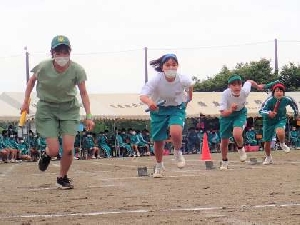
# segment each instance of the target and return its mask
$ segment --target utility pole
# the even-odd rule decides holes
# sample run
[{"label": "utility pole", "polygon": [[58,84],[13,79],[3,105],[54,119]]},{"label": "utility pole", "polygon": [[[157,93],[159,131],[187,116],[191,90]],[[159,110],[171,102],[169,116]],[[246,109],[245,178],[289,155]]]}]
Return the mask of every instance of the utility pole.
[{"label": "utility pole", "polygon": [[[25,59],[26,75],[26,85],[25,85],[26,87],[29,80],[29,52],[27,50],[27,46],[24,47],[25,53]],[[30,122],[27,119],[26,124],[26,133],[30,139],[29,135],[29,131],[31,128]],[[22,127],[22,138],[24,135],[24,131]],[[28,143],[29,145],[30,148],[30,142]]]},{"label": "utility pole", "polygon": [[278,73],[278,59],[277,44],[277,39],[275,39],[275,74],[277,77]]},{"label": "utility pole", "polygon": [[25,47],[24,48],[25,52],[25,56],[26,70],[26,86],[29,80],[29,54],[27,50],[27,46]]},{"label": "utility pole", "polygon": [[145,83],[149,82],[148,81],[148,64],[147,66],[148,62],[147,51],[148,50],[146,46],[144,49],[144,51],[145,57],[144,55],[145,63]]}]

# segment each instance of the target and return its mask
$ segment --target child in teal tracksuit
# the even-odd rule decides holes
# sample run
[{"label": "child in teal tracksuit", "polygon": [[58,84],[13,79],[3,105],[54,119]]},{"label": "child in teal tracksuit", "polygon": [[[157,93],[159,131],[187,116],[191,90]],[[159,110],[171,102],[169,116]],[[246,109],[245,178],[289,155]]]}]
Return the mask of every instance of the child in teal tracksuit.
[{"label": "child in teal tracksuit", "polygon": [[29,148],[29,144],[22,139],[24,138],[20,138],[19,141],[18,145],[18,149],[20,153],[20,158],[23,160],[29,160],[27,161],[31,160]]},{"label": "child in teal tracksuit", "polygon": [[264,146],[266,157],[263,163],[265,165],[272,164],[273,162],[271,154],[271,145],[272,137],[276,134],[280,142],[281,149],[288,153],[290,149],[285,143],[285,128],[287,121],[286,112],[286,108],[288,105],[291,106],[294,111],[294,116],[297,117],[298,115],[298,109],[297,104],[291,97],[285,96],[285,86],[280,83],[276,83],[272,88],[272,94],[263,104],[259,112],[263,118],[263,139],[265,142]]},{"label": "child in teal tracksuit", "polygon": [[294,128],[293,126],[292,131],[290,131],[290,133],[291,145],[295,147],[296,148],[300,147],[299,146],[299,130],[298,132],[295,126]]},{"label": "child in teal tracksuit", "polygon": [[0,136],[0,155],[3,162],[7,163],[8,161],[8,157],[9,153],[8,148],[7,150],[4,144],[3,136]]},{"label": "child in teal tracksuit", "polygon": [[[130,144],[124,142],[120,132],[116,135],[116,139],[117,145],[119,148],[125,148],[126,150],[127,155],[129,156],[133,156],[134,154],[133,150],[132,149]],[[124,157],[124,154],[123,155]]]},{"label": "child in teal tracksuit", "polygon": [[258,143],[256,139],[256,130],[255,132],[254,127],[250,127],[252,128],[246,132],[246,143],[251,146],[256,146]]},{"label": "child in teal tracksuit", "polygon": [[108,158],[112,157],[111,156],[111,152],[112,152],[111,148],[108,144],[107,141],[108,143],[108,139],[106,135],[102,132],[101,131],[97,141],[98,145],[98,147],[104,150],[107,157]]}]

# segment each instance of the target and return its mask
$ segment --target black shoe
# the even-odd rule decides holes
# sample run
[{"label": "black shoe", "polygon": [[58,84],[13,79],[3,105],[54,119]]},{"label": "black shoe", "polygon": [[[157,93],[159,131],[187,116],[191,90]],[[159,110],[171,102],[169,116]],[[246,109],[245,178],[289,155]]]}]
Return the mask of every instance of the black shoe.
[{"label": "black shoe", "polygon": [[72,183],[71,184],[71,179],[66,176],[68,175],[63,176],[65,177],[57,177],[57,186],[62,189],[73,189],[74,187]]},{"label": "black shoe", "polygon": [[45,152],[44,154],[42,154],[40,159],[39,160],[38,164],[39,168],[41,171],[45,171],[50,163],[51,159],[50,155],[49,157]]}]

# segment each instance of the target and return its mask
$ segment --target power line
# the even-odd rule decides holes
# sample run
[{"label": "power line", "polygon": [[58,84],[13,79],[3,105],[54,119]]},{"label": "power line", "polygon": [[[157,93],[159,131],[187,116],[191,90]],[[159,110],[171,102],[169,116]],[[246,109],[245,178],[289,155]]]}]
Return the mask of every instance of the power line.
[{"label": "power line", "polygon": [[[72,53],[73,56],[77,56],[94,55],[108,54],[123,53],[137,51],[142,50],[144,49],[129,49],[127,50],[111,51],[96,52],[92,52],[78,53]],[[30,55],[51,55],[50,53],[36,52],[34,53],[30,53]]]},{"label": "power line", "polygon": [[226,45],[212,46],[206,46],[192,47],[174,48],[147,48],[150,50],[186,50],[203,49],[221,48],[236,47],[246,46],[257,45],[269,43],[274,43],[274,40],[271,41],[253,42],[249,43],[237,44]]},{"label": "power line", "polygon": [[[122,53],[138,51],[143,50],[142,48],[140,49],[130,49],[126,50],[112,51],[95,52],[78,53],[75,53],[71,55],[78,56],[92,55],[109,54]],[[36,55],[42,55],[47,56],[52,55],[48,52],[31,52],[33,53],[28,53],[33,56]],[[19,55],[14,55],[0,56],[0,58],[10,58],[23,56],[23,54],[17,54]]]},{"label": "power line", "polygon": [[23,54],[18,54],[14,55],[2,56],[0,56],[0,59],[10,58],[14,58],[24,56]]},{"label": "power line", "polygon": [[279,42],[288,43],[300,43],[300,40],[279,40]]},{"label": "power line", "polygon": [[[171,48],[148,48],[148,50],[158,51],[159,50],[191,50],[204,49],[223,48],[238,47],[245,46],[249,46],[265,44],[274,42],[274,39],[269,41],[251,42],[247,43],[235,44],[224,45],[208,46],[199,46],[191,47]],[[105,54],[109,54],[124,53],[138,51],[142,50],[143,51],[144,49],[137,48],[135,49],[131,49],[115,51],[90,52],[80,53],[75,53],[71,55],[78,56],[99,55]],[[14,55],[0,56],[0,59],[9,58],[14,58],[23,56],[23,54],[18,54]],[[300,40],[278,40],[278,42],[285,43],[300,43]],[[30,55],[42,55],[49,56],[50,54],[51,53],[41,52],[32,52],[34,53],[30,53]]]},{"label": "power line", "polygon": [[71,54],[74,55],[92,55],[107,54],[121,53],[132,52],[142,50],[143,50],[142,48],[140,49],[132,49],[117,51],[112,51],[96,52],[81,53]]}]

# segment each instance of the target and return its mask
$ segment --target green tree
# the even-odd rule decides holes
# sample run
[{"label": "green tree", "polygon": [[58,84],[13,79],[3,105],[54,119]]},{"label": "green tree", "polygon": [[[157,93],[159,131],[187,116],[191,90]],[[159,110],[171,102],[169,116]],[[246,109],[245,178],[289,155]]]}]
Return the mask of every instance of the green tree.
[{"label": "green tree", "polygon": [[294,63],[290,63],[287,65],[283,66],[281,71],[280,74],[280,79],[285,85],[287,89],[287,91],[299,91],[300,89],[299,85],[300,83],[300,65],[297,65],[297,67]]},{"label": "green tree", "polygon": [[226,66],[223,66],[220,72],[213,77],[209,77],[205,80],[201,81],[195,83],[194,90],[200,92],[207,92],[222,91],[226,89],[227,85],[227,81],[229,77],[233,74],[237,74],[241,76],[245,80],[254,80],[259,83],[267,83],[279,79],[272,71],[270,60],[265,59],[261,59],[260,61],[255,62],[255,61],[248,63],[238,63],[233,70],[229,70]]}]

